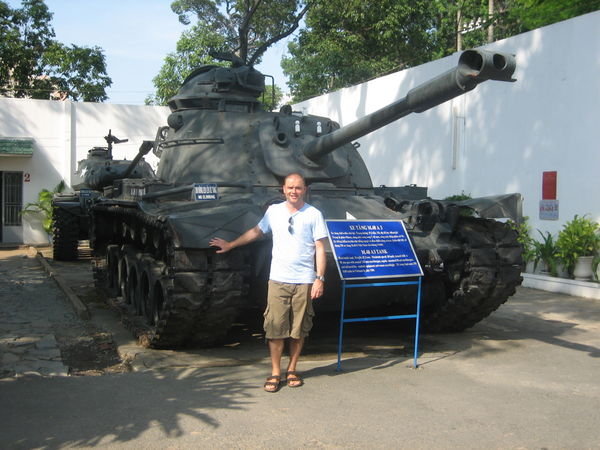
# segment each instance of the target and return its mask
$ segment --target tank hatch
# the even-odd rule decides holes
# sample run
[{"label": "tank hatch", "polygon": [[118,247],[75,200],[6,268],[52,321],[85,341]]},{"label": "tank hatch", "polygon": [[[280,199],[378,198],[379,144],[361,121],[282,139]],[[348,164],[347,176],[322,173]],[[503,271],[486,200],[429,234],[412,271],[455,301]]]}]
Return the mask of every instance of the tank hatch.
[{"label": "tank hatch", "polygon": [[172,112],[184,109],[209,109],[223,111],[238,108],[250,112],[260,110],[262,106],[257,99],[262,95],[265,89],[264,74],[249,66],[229,67],[224,67],[213,65],[205,65],[192,72],[186,79],[176,95],[167,102]]}]

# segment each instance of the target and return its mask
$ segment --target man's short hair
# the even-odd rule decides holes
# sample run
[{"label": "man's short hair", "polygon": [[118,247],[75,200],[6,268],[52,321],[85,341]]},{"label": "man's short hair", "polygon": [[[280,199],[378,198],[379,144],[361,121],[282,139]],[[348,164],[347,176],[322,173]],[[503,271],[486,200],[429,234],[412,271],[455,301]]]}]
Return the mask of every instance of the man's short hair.
[{"label": "man's short hair", "polygon": [[283,183],[284,186],[288,178],[293,177],[299,177],[302,181],[305,187],[306,186],[307,186],[306,180],[304,176],[302,174],[295,172],[289,174],[284,178]]}]

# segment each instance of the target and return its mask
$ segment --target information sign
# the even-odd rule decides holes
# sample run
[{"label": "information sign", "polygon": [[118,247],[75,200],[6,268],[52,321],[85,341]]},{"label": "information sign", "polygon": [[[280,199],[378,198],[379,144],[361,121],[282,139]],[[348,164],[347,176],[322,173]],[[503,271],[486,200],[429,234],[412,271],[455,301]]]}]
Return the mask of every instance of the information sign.
[{"label": "information sign", "polygon": [[199,201],[218,200],[218,189],[216,183],[195,183],[192,195],[192,200]]},{"label": "information sign", "polygon": [[423,276],[423,272],[420,266],[404,225],[403,221],[379,220],[368,221],[360,220],[326,220],[329,233],[329,238],[334,254],[339,273],[342,280]]},{"label": "information sign", "polygon": [[540,200],[539,209],[539,218],[542,220],[559,220],[559,200]]}]

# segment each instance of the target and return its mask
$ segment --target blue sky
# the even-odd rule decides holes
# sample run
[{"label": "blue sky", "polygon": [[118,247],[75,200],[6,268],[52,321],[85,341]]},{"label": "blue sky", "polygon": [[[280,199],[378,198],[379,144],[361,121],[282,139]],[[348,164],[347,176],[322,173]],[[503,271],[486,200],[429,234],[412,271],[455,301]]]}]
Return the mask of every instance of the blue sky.
[{"label": "blue sky", "polygon": [[[175,51],[176,42],[185,27],[179,23],[177,16],[170,9],[171,0],[44,0],[49,9],[54,15],[52,22],[57,40],[66,45],[75,44],[82,46],[98,46],[102,48],[106,57],[107,71],[113,82],[112,86],[108,89],[109,103],[128,104],[143,104],[146,97],[154,91],[152,80],[159,71],[165,56],[170,52]],[[256,68],[275,77],[276,83],[286,90],[285,81],[279,63],[287,47],[284,42],[268,50],[263,63]],[[12,8],[20,7],[21,0],[8,0],[7,2]]]}]

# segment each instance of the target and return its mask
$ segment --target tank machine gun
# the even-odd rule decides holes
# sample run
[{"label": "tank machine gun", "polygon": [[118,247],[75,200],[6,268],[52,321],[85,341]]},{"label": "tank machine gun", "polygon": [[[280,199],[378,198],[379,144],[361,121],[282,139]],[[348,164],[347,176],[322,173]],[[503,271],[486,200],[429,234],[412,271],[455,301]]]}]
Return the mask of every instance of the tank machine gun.
[{"label": "tank machine gun", "polygon": [[[149,346],[174,347],[191,343],[210,345],[224,336],[243,307],[262,304],[270,258],[270,241],[266,239],[225,254],[216,254],[208,242],[215,235],[231,240],[258,222],[269,205],[283,200],[280,189],[283,178],[292,171],[304,174],[310,187],[308,201],[322,211],[326,219],[380,219],[404,220],[424,271],[422,313],[423,325],[431,330],[459,331],[471,326],[503,304],[521,282],[521,248],[511,227],[490,218],[497,212],[519,219],[520,195],[462,203],[437,201],[426,198],[423,189],[373,187],[369,172],[352,141],[413,112],[421,112],[471,90],[486,80],[511,81],[516,62],[512,55],[471,49],[460,55],[457,67],[415,88],[403,98],[342,128],[329,118],[297,113],[284,106],[280,112],[266,112],[258,99],[265,90],[264,76],[252,67],[234,63],[232,67],[202,66],[190,74],[169,104],[171,111],[166,127],[159,128],[152,150],[160,159],[156,178],[118,179],[104,189],[106,196],[93,204],[90,244],[97,259],[97,280],[114,296],[121,296],[131,314],[140,341]],[[393,305],[410,307],[400,290],[391,288],[374,298],[360,297],[348,305],[349,310]],[[338,308],[340,286],[332,255],[328,256],[326,297],[316,305],[322,309]],[[480,210],[480,218],[460,214],[461,208]]]}]

